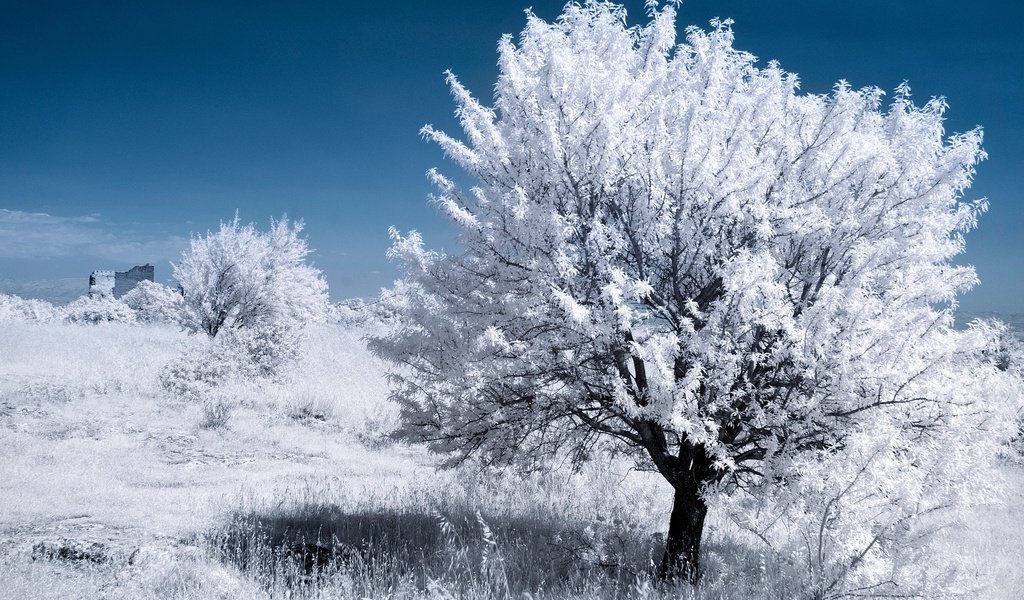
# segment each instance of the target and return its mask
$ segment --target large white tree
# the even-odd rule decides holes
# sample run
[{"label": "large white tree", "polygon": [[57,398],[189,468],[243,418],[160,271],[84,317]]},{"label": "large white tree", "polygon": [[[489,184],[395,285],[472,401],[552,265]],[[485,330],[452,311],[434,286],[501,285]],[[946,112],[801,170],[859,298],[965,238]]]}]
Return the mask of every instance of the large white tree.
[{"label": "large white tree", "polygon": [[307,262],[310,251],[305,239],[299,236],[304,225],[300,222],[290,223],[287,218],[271,221],[269,231],[261,232],[251,223],[242,225],[237,214],[233,220],[221,224],[217,231],[192,238],[190,247],[173,266],[173,276],[181,288],[183,297],[182,322],[187,328],[214,336],[224,329],[252,328],[257,326],[292,327],[324,318],[328,305],[327,286],[320,271]]},{"label": "large white tree", "polygon": [[973,268],[953,264],[985,203],[962,199],[982,154],[980,129],[945,137],[941,98],[916,107],[904,85],[885,106],[882,90],[837,84],[829,95],[801,94],[796,76],[735,49],[729,21],[713,21],[711,31],[688,28],[686,42],[677,45],[673,9],[650,6],[650,23],[630,28],[620,6],[596,1],[569,5],[553,24],[530,15],[519,39],[502,38],[493,108],[481,104],[450,74],[449,79],[465,138],[457,139],[428,126],[424,130],[475,183],[468,191],[436,171],[430,174],[440,191],[434,202],[459,230],[460,249],[455,255],[426,250],[418,233],[393,234],[393,253],[406,275],[382,295],[384,307],[395,315],[392,328],[371,340],[374,351],[396,363],[394,397],[403,405],[404,434],[458,460],[477,454],[490,463],[535,463],[566,449],[582,461],[597,444],[631,453],[671,483],[675,497],[661,575],[696,577],[707,503],[714,494],[794,482],[800,461],[826,460],[872,429],[903,437],[882,449],[910,471],[916,468],[911,449],[925,448],[930,435],[970,442],[974,433],[948,437],[951,430],[999,436],[999,427],[983,417],[998,408],[1002,373],[983,355],[991,336],[953,330],[954,299],[977,282]]}]

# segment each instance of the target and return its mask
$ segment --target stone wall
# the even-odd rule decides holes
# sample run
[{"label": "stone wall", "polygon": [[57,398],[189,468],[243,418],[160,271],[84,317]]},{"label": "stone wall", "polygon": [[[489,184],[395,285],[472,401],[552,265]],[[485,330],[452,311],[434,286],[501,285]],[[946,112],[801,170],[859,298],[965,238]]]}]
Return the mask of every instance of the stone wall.
[{"label": "stone wall", "polygon": [[94,298],[108,297],[112,295],[115,287],[115,272],[111,270],[94,270],[90,276],[89,281],[89,297]]},{"label": "stone wall", "polygon": [[130,291],[140,282],[144,280],[155,281],[155,268],[151,265],[147,264],[140,266],[136,266],[125,272],[116,272],[108,270],[94,270],[89,279],[89,296],[93,298],[112,296],[116,298],[120,298]]},{"label": "stone wall", "polygon": [[147,264],[142,266],[136,266],[126,272],[115,272],[115,283],[113,289],[113,294],[115,298],[119,298],[127,293],[143,280],[154,281],[154,266]]}]

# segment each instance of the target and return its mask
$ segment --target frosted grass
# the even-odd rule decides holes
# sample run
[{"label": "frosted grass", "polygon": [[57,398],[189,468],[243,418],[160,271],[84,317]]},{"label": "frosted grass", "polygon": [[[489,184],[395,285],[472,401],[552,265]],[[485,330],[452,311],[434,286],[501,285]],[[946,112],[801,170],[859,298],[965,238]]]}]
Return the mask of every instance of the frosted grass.
[{"label": "frosted grass", "polygon": [[[800,596],[800,574],[778,558],[761,553],[726,522],[712,517],[705,554],[706,574],[701,588],[660,586],[649,577],[649,563],[660,551],[669,495],[660,479],[618,463],[596,465],[577,475],[560,468],[548,476],[519,476],[474,468],[435,472],[433,459],[418,449],[391,443],[386,437],[396,418],[395,407],[386,400],[384,366],[365,350],[359,328],[324,325],[307,329],[303,357],[295,373],[279,382],[235,382],[222,389],[232,414],[225,428],[202,429],[202,406],[169,396],[156,380],[162,366],[202,338],[190,337],[171,327],[107,324],[91,326],[58,323],[0,324],[0,439],[5,459],[0,464],[0,598],[363,598],[648,598],[788,598]],[[1015,496],[1008,507],[979,510],[977,521],[939,540],[978,586],[977,599],[1024,597],[1024,579],[1018,566],[1024,558],[1024,499]],[[388,532],[356,561],[325,563],[314,578],[283,552],[281,542],[326,532],[357,548],[374,528]],[[101,565],[31,560],[32,544],[64,538],[105,542],[117,558]],[[1021,487],[1024,481],[1017,467],[1006,467]]]}]

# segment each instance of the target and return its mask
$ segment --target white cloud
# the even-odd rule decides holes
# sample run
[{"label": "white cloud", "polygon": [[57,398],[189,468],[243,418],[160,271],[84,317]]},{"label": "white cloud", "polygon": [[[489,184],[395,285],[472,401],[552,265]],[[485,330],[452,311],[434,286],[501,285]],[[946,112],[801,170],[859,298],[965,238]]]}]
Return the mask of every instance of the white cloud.
[{"label": "white cloud", "polygon": [[152,262],[176,258],[188,243],[188,238],[180,236],[148,237],[130,229],[119,228],[114,224],[103,221],[97,216],[61,216],[4,209],[0,209],[0,258],[15,259],[27,259],[77,257],[93,257],[104,260],[131,262]]}]

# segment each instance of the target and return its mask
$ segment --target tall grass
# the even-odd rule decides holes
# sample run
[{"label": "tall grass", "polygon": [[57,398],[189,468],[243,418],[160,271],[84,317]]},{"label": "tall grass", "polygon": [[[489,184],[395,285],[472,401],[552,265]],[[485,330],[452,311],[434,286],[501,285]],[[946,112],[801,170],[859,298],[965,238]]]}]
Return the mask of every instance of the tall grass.
[{"label": "tall grass", "polygon": [[77,395],[121,392],[148,395],[158,393],[157,374],[160,369],[176,355],[188,337],[176,328],[168,325],[153,325],[142,327],[117,323],[106,323],[86,325],[38,322],[7,322],[0,324],[0,336],[3,346],[3,359],[0,365],[0,384],[4,387],[55,385],[73,391]]},{"label": "tall grass", "polygon": [[663,525],[668,509],[662,483],[646,474],[618,472],[600,467],[570,477],[497,473],[464,468],[451,472],[423,474],[396,488],[350,488],[341,481],[308,482],[303,486],[280,491],[276,501],[241,499],[222,525],[196,538],[223,565],[241,572],[271,598],[437,598],[791,598],[800,596],[799,576],[725,535],[711,534],[706,545],[706,577],[696,589],[684,583],[660,583],[653,578],[654,567],[664,547]]}]

